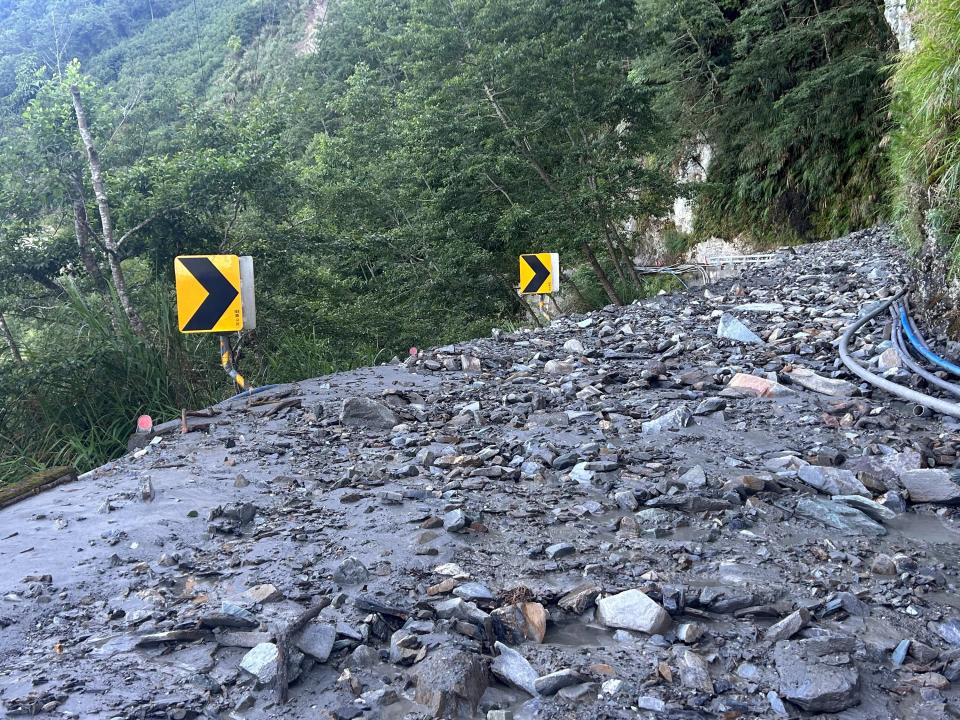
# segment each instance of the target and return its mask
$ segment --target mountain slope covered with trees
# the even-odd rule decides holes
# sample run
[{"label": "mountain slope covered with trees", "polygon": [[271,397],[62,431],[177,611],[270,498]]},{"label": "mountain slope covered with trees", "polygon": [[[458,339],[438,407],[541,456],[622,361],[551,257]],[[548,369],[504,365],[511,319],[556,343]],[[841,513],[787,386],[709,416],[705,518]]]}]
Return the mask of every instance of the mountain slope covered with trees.
[{"label": "mountain slope covered with trees", "polygon": [[[895,216],[912,217],[903,188],[950,182],[955,161],[948,137],[933,172],[918,130],[897,130],[913,121],[929,129],[949,114],[949,99],[925,105],[934,77],[923,53],[901,71],[892,35],[876,0],[590,0],[327,0],[26,0],[0,3],[0,479],[63,461],[87,468],[123,450],[134,417],[145,411],[162,418],[223,396],[228,389],[216,362],[214,339],[180,336],[173,316],[172,260],[178,254],[226,252],[256,258],[260,328],[240,339],[241,365],[255,383],[287,381],[400,354],[408,347],[472,337],[499,323],[524,321],[524,307],[514,292],[517,253],[535,250],[562,252],[574,303],[581,307],[629,301],[653,290],[632,268],[648,249],[646,228],[661,223],[678,194],[691,195],[697,208],[696,237],[740,235],[758,243],[819,239]],[[692,145],[707,142],[715,153],[706,184],[677,184],[676,172]],[[929,42],[928,54],[956,64],[955,44]]]}]

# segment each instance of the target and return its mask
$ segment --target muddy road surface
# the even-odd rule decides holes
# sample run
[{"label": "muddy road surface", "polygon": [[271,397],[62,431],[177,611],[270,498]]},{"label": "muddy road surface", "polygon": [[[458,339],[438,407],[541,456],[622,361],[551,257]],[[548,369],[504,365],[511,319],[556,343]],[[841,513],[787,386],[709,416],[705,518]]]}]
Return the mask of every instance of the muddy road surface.
[{"label": "muddy road surface", "polygon": [[[405,362],[314,379],[222,404],[133,452],[83,478],[0,510],[0,715],[64,718],[485,718],[492,720],[628,718],[812,718],[936,720],[960,715],[960,598],[956,593],[960,524],[956,521],[958,424],[940,417],[915,417],[903,403],[857,382],[837,361],[836,340],[857,315],[899,288],[903,259],[883,229],[775,254],[774,262],[712,285],[557,321],[541,331],[507,333],[425,352]],[[854,354],[879,373],[900,374],[880,322],[858,336]]]}]

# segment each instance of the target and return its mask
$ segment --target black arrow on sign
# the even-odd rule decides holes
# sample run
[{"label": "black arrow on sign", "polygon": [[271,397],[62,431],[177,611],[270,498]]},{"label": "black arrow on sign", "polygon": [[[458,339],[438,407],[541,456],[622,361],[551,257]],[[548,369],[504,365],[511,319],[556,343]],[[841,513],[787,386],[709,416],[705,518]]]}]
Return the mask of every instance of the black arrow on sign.
[{"label": "black arrow on sign", "polygon": [[541,261],[535,254],[521,256],[530,268],[534,270],[534,275],[522,292],[527,293],[537,293],[545,282],[550,277],[551,271]]},{"label": "black arrow on sign", "polygon": [[207,296],[183,328],[184,331],[211,331],[236,298],[239,292],[207,257],[180,258],[180,261],[204,288],[208,292]]}]

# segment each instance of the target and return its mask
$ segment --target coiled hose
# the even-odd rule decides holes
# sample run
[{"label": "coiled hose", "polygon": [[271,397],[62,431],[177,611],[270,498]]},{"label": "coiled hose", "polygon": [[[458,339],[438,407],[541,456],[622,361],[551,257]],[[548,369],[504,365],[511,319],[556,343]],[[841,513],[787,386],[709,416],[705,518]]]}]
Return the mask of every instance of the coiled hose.
[{"label": "coiled hose", "polygon": [[841,360],[848,370],[866,382],[904,400],[945,415],[960,418],[960,405],[907,388],[879,376],[862,367],[849,353],[849,341],[863,326],[887,311],[898,301],[905,296],[907,291],[903,289],[849,326],[841,336],[838,349]]},{"label": "coiled hose", "polygon": [[902,316],[900,312],[902,308],[895,305],[890,309],[893,320],[891,338],[895,349],[903,364],[909,369],[930,384],[960,398],[960,386],[943,379],[930,372],[914,360],[903,338],[903,329],[901,324]]}]

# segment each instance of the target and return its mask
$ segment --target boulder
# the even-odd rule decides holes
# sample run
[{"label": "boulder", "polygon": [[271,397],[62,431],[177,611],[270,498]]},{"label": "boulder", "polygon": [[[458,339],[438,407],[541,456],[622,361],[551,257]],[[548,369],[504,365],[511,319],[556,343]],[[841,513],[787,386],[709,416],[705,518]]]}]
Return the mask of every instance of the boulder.
[{"label": "boulder", "polygon": [[366,397],[353,397],[344,399],[339,418],[342,425],[374,430],[389,430],[399,423],[399,418],[391,409],[381,403]]},{"label": "boulder", "polygon": [[821,662],[817,659],[804,657],[797,643],[783,642],[777,644],[774,653],[775,665],[780,678],[779,695],[810,713],[835,713],[860,704],[860,677],[856,668],[832,665]]},{"label": "boulder", "polygon": [[488,668],[479,656],[452,645],[443,645],[429,653],[427,657],[410,671],[416,682],[415,701],[429,709],[433,717],[453,720],[474,718],[480,698],[488,685]]},{"label": "boulder", "polygon": [[497,640],[495,647],[499,654],[492,663],[491,670],[494,675],[506,684],[524,691],[533,696],[539,695],[534,685],[538,675],[532,666],[520,653]]},{"label": "boulder", "polygon": [[659,634],[668,630],[672,622],[670,615],[658,604],[640,590],[633,589],[600,599],[597,603],[597,620],[605,626],[637,631],[649,634]]},{"label": "boulder", "polygon": [[831,495],[860,495],[870,497],[869,491],[851,471],[839,468],[814,465],[807,465],[800,467],[798,474],[801,480],[824,493]]},{"label": "boulder", "polygon": [[910,501],[914,503],[932,503],[948,505],[960,505],[960,486],[955,479],[955,473],[944,469],[913,469],[904,471],[900,475],[900,481],[909,494]]}]

